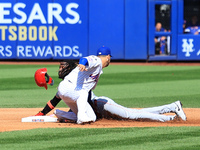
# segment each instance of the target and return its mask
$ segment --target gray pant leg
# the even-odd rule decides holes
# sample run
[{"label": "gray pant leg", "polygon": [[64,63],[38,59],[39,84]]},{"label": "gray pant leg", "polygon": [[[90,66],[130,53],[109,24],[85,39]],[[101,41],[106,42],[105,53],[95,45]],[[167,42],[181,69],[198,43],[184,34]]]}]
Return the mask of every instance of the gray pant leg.
[{"label": "gray pant leg", "polygon": [[57,109],[56,108],[55,113],[56,117],[60,120],[68,120],[77,121],[77,116],[74,112],[70,111],[68,111],[68,112]]},{"label": "gray pant leg", "polygon": [[175,112],[175,107],[174,103],[169,104],[156,107],[144,108],[140,110],[142,111],[158,114],[162,114],[166,113]]},{"label": "gray pant leg", "polygon": [[[173,116],[168,116],[156,114],[144,111],[144,110],[131,109],[120,105],[116,103],[111,99],[106,97],[99,97],[100,98],[96,99],[97,101],[98,107],[103,107],[104,112],[105,111],[110,113],[109,114],[120,117],[122,119],[131,119],[135,120],[140,119],[148,119],[158,121],[162,121],[162,122],[171,120],[171,117]],[[149,112],[151,110],[153,112],[151,108],[150,110],[149,108]],[[148,110],[147,108],[146,110]]]},{"label": "gray pant leg", "polygon": [[137,119],[135,120],[140,119],[147,119],[156,121],[160,121],[163,122],[172,120],[172,117],[174,116],[168,115],[163,115],[154,113],[146,112],[142,110],[137,110],[133,111],[129,110],[130,114],[129,112],[129,119]]}]

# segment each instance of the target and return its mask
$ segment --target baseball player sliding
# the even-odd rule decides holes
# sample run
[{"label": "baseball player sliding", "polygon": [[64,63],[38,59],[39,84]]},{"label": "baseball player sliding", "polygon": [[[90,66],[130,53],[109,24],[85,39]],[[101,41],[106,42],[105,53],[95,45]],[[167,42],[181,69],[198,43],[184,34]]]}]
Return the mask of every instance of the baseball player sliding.
[{"label": "baseball player sliding", "polygon": [[[55,108],[58,103],[62,100],[71,108],[68,112],[56,109],[54,113],[58,118],[62,122],[66,120],[77,122],[78,124],[82,124],[88,122],[93,122],[100,118],[130,119],[136,120],[141,119],[146,119],[163,122],[173,120],[178,117],[185,121],[186,121],[186,116],[182,108],[182,105],[180,101],[173,102],[173,103],[161,106],[149,108],[139,109],[133,109],[127,108],[116,103],[111,99],[107,97],[103,96],[99,97],[95,96],[91,89],[95,87],[100,73],[101,68],[100,66],[100,70],[96,68],[94,72],[97,71],[96,75],[89,72],[90,67],[98,66],[98,60],[96,56],[90,56],[80,60],[78,67],[76,62],[69,60],[61,62],[58,75],[59,75],[59,78],[63,79],[58,88],[58,91],[54,97],[46,105],[43,110],[39,112],[36,116],[45,115]],[[43,86],[47,89],[46,84],[50,84],[49,79],[45,80],[45,76],[51,78],[44,69],[38,69],[35,78],[35,80],[38,86]],[[102,68],[109,65],[110,59],[110,50],[106,48],[106,53],[102,49],[98,50],[98,54],[108,54],[104,56],[105,63],[102,63]],[[162,115],[170,112],[176,113],[173,115]],[[81,120],[80,112],[82,113],[85,120]],[[81,108],[78,106],[80,104],[86,108]],[[82,89],[86,90],[82,93],[81,88]],[[91,80],[92,85],[88,83]],[[79,95],[83,94],[83,98]],[[85,80],[87,76],[87,82]],[[79,111],[79,107],[81,109],[81,111]],[[81,83],[85,83],[84,85]],[[87,118],[84,117],[87,116]]]},{"label": "baseball player sliding", "polygon": [[[173,102],[173,103],[161,106],[148,108],[138,109],[134,109],[128,108],[118,104],[110,98],[103,96],[98,97],[94,95],[93,91],[92,93],[92,100],[93,108],[98,119],[103,118],[105,118],[110,119],[108,118],[117,119],[124,119],[137,120],[144,119],[156,121],[164,122],[180,118],[185,121],[186,121],[186,116],[182,108],[182,105],[180,101]],[[64,122],[67,120],[75,121],[77,120],[77,116],[73,112],[69,111],[68,112],[57,109],[54,112],[60,122]],[[166,113],[174,113],[174,115],[162,115]]]},{"label": "baseball player sliding", "polygon": [[[97,56],[93,55],[87,56],[89,57],[84,57],[79,60],[79,62],[78,66],[66,73],[66,69],[70,66],[67,62],[63,62],[60,64],[59,73],[59,77],[63,79],[60,83],[58,87],[58,91],[55,97],[50,101],[46,104],[48,105],[46,110],[49,110],[55,107],[61,99],[64,101],[77,116],[77,123],[80,124],[90,122],[95,122],[96,120],[96,115],[90,104],[88,102],[88,95],[89,91],[95,88],[100,76],[103,72],[102,73],[102,69],[108,66],[110,62],[111,58],[111,52],[109,48],[104,46],[99,48],[97,52]],[[38,84],[39,82],[37,78],[34,79],[36,79],[36,83]],[[40,112],[44,114],[46,113],[44,112]],[[44,74],[42,77],[44,78]]]}]

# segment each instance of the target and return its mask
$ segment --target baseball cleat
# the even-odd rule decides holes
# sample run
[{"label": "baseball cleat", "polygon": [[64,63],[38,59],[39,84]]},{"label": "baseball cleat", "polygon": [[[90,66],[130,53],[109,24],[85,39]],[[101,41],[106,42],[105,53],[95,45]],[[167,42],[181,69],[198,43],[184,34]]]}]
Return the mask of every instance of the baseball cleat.
[{"label": "baseball cleat", "polygon": [[179,101],[175,101],[177,102],[174,102],[176,106],[175,111],[176,115],[182,119],[182,120],[186,121],[186,116],[182,108],[182,103]]},{"label": "baseball cleat", "polygon": [[41,112],[42,111],[38,112],[35,116],[46,116]]}]

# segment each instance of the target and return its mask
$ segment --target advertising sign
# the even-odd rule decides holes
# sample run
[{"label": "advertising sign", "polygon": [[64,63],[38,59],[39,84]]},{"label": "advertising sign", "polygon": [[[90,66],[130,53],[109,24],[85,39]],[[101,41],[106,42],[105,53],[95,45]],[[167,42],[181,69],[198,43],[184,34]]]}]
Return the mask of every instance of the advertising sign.
[{"label": "advertising sign", "polygon": [[22,0],[16,1],[10,0],[0,1],[0,59],[9,59],[13,58],[22,59],[65,59],[70,58],[77,59],[87,54],[88,44],[88,15],[86,15],[88,10],[87,8],[88,6],[87,1],[75,0],[53,0],[55,1],[47,0]]},{"label": "advertising sign", "polygon": [[200,60],[200,42],[199,44],[200,36],[198,35],[179,35],[178,38],[178,60]]}]

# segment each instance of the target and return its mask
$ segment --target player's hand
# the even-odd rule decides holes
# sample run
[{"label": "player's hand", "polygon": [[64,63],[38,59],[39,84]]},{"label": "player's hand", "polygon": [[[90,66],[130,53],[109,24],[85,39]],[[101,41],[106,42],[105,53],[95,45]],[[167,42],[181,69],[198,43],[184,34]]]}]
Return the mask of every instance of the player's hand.
[{"label": "player's hand", "polygon": [[82,72],[83,71],[87,71],[86,66],[85,66],[81,64],[78,65],[80,71]]}]

